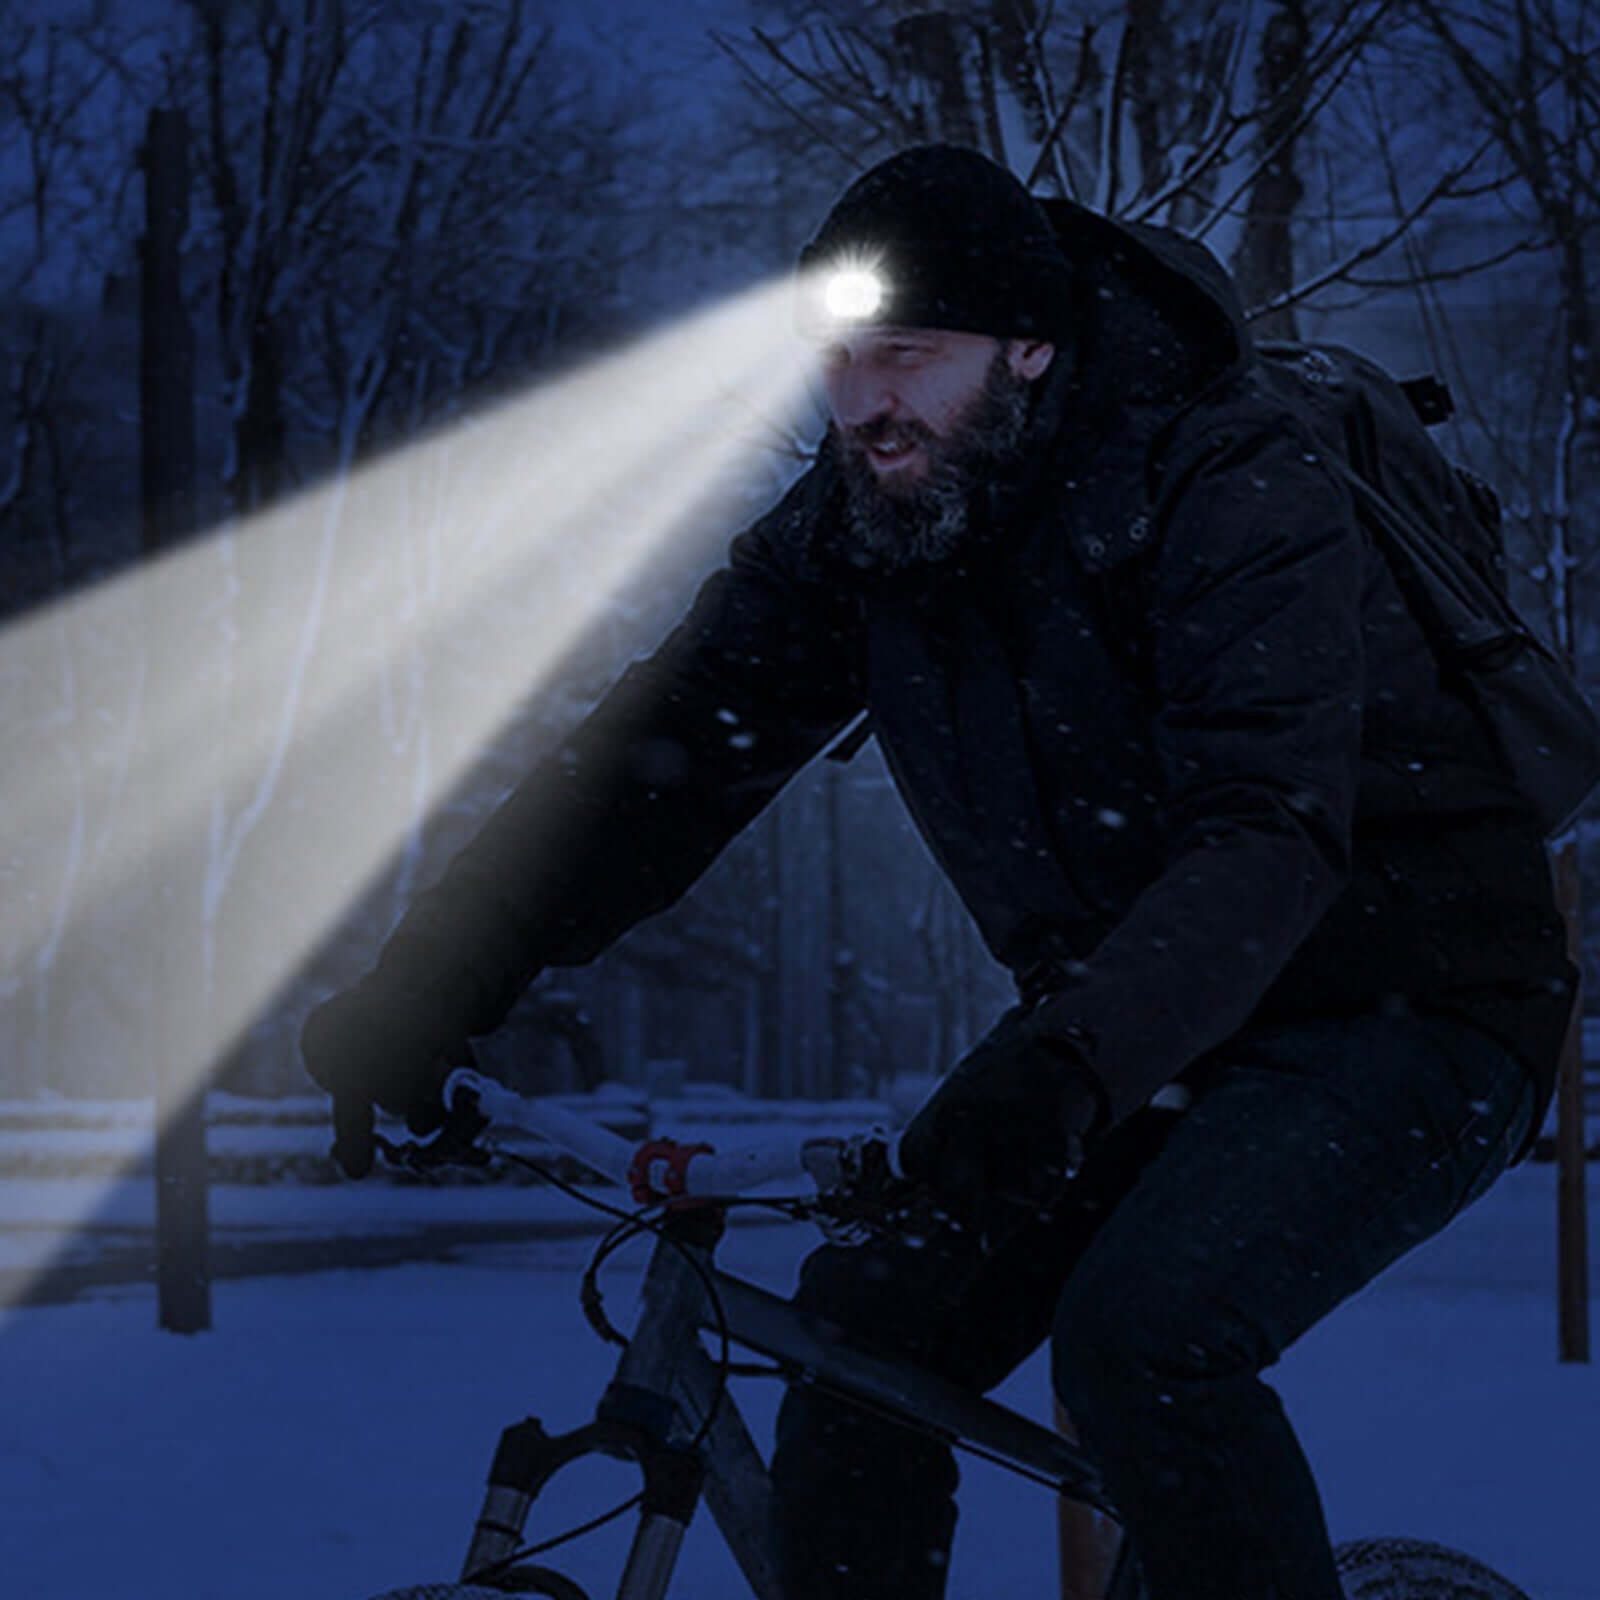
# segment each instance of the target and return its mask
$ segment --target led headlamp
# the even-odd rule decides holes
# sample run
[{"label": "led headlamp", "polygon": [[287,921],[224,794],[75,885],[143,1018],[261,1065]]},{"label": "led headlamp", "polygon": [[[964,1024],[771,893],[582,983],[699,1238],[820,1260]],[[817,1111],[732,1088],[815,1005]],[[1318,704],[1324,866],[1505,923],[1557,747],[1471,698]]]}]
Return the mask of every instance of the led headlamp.
[{"label": "led headlamp", "polygon": [[888,325],[974,333],[999,338],[1059,338],[1072,324],[1072,271],[1052,217],[1013,173],[974,150],[944,144],[905,149],[860,175],[841,196],[799,255],[799,317],[803,331],[826,340],[848,330]]},{"label": "led headlamp", "polygon": [[843,324],[861,323],[871,320],[884,306],[888,297],[887,284],[880,272],[870,266],[848,265],[830,271],[821,285],[822,304],[828,316]]},{"label": "led headlamp", "polygon": [[813,339],[825,341],[854,329],[885,321],[892,301],[889,273],[884,261],[853,252],[832,255],[829,259],[805,263],[799,288],[797,312],[802,333]]}]

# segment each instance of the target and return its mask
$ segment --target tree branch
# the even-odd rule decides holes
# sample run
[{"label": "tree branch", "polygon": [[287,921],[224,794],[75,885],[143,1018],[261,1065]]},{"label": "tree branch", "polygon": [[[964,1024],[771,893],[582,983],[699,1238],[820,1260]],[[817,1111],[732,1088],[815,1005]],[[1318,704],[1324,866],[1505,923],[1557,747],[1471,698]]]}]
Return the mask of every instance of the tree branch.
[{"label": "tree branch", "polygon": [[859,168],[861,161],[860,151],[847,148],[807,115],[789,102],[763,79],[720,32],[712,30],[713,41],[733,62],[749,84],[765,99],[769,101],[786,116],[799,123],[812,137],[845,160],[853,168]]},{"label": "tree branch", "polygon": [[1495,145],[1494,137],[1490,134],[1464,163],[1442,175],[1414,205],[1400,215],[1392,228],[1375,240],[1360,248],[1314,277],[1259,306],[1249,309],[1246,314],[1250,320],[1299,303],[1331,284],[1346,279],[1352,268],[1383,253],[1404,236],[1422,215],[1441,199],[1450,195],[1453,183],[1476,164]]}]

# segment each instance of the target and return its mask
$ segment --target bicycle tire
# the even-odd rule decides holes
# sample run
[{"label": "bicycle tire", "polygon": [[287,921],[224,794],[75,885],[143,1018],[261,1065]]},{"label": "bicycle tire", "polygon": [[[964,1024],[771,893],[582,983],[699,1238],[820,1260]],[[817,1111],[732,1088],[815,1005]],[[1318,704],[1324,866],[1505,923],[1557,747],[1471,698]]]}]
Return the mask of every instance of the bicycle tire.
[{"label": "bicycle tire", "polygon": [[492,1590],[478,1585],[465,1585],[442,1583],[433,1583],[386,1591],[371,1600],[505,1600],[503,1591]]},{"label": "bicycle tire", "polygon": [[520,1566],[514,1570],[515,1585],[504,1588],[491,1588],[476,1584],[434,1583],[387,1591],[372,1600],[504,1600],[508,1594],[543,1596],[547,1600],[589,1600],[587,1593],[576,1582],[553,1570],[542,1567]]},{"label": "bicycle tire", "polygon": [[1342,1543],[1334,1552],[1346,1600],[1530,1600],[1525,1592],[1472,1556],[1446,1546],[1416,1538],[1382,1537]]}]

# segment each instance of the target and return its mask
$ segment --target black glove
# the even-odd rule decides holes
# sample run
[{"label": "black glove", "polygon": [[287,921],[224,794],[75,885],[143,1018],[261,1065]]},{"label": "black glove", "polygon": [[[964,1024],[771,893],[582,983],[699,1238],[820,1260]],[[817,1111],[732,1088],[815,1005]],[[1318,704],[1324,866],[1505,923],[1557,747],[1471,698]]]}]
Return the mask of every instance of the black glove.
[{"label": "black glove", "polygon": [[359,984],[312,1009],[301,1033],[302,1058],[309,1075],[332,1096],[335,1137],[332,1156],[350,1178],[364,1177],[373,1165],[375,1106],[404,1117],[410,1130],[421,1137],[434,1131],[444,1123],[443,1084],[454,1066],[473,1064],[465,1039],[438,1036],[438,1030],[368,985]]},{"label": "black glove", "polygon": [[907,1176],[925,1182],[939,1205],[956,1223],[977,1229],[990,1247],[1056,1203],[1082,1161],[1086,1143],[1107,1121],[1106,1094],[1095,1075],[1072,1043],[1030,1030],[1027,1013],[1020,1008],[1009,1014],[954,1068],[910,1122],[901,1137],[900,1163]]}]

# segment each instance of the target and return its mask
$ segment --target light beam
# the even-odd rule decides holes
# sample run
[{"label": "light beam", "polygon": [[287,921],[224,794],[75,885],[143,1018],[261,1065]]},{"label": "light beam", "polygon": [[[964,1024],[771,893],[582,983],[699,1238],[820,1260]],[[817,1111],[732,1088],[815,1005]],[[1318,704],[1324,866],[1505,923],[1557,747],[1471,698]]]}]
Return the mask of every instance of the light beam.
[{"label": "light beam", "polygon": [[[751,418],[787,419],[803,394],[810,355],[793,336],[792,279],[764,285],[241,522],[13,624],[0,637],[0,726],[14,728],[0,856],[0,955],[26,986],[73,983],[63,951],[102,952],[110,929],[138,927],[158,941],[197,929],[195,1022],[172,1069],[197,1088],[353,903],[418,840],[420,821],[448,795],[521,704],[749,454]],[[244,849],[272,818],[274,881],[270,921],[245,970],[217,959],[217,922]],[[129,722],[92,763],[74,726],[87,660],[119,664]],[[374,781],[373,730],[406,755],[402,782]],[[234,601],[267,592],[269,624],[234,630]],[[154,641],[158,658],[185,666],[158,694],[144,675]],[[291,758],[296,775],[314,774],[318,803],[284,787]],[[159,908],[183,884],[198,885],[199,905]]]}]

